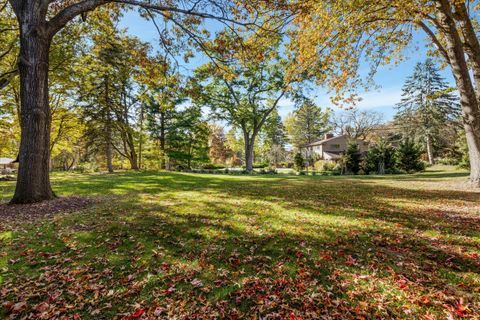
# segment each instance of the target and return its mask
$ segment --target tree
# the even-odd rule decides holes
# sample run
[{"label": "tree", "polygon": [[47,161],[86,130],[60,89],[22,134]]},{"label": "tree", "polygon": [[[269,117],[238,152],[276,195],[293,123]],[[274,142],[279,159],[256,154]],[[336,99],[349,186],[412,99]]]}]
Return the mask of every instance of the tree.
[{"label": "tree", "polygon": [[166,68],[162,74],[157,80],[154,85],[150,85],[150,93],[144,100],[144,105],[147,122],[147,129],[153,138],[158,142],[160,153],[160,169],[166,169],[167,150],[168,136],[173,133],[178,125],[180,114],[178,109],[181,104],[185,102],[185,99],[179,75],[168,71],[168,67],[164,67]]},{"label": "tree", "polygon": [[319,107],[310,99],[302,99],[293,112],[289,114],[285,120],[285,125],[290,141],[296,149],[300,149],[304,145],[312,143],[321,139],[323,135],[329,131],[330,127],[329,125],[331,110],[327,109],[324,111]]},{"label": "tree", "polygon": [[428,59],[423,63],[418,63],[415,68],[413,75],[408,78],[403,87],[402,101],[396,106],[398,111],[395,117],[395,123],[399,126],[406,136],[415,137],[426,145],[427,154],[430,164],[434,164],[434,143],[445,129],[449,127],[447,124],[457,120],[460,115],[460,107],[457,101],[457,97],[449,91],[449,87],[445,81],[440,75],[432,59]]},{"label": "tree", "polygon": [[[233,3],[223,1],[221,6],[215,1],[184,1],[178,4],[165,4],[161,2],[121,0],[87,0],[83,1],[65,0],[61,1],[47,0],[8,0],[9,4],[17,19],[20,28],[19,43],[18,73],[20,78],[21,126],[21,137],[19,157],[19,168],[16,188],[12,203],[30,203],[54,198],[49,176],[50,149],[51,111],[49,107],[49,87],[48,83],[49,69],[49,52],[54,36],[76,17],[81,16],[85,21],[86,13],[106,4],[115,3],[129,4],[139,6],[151,14],[157,14],[164,17],[169,25],[174,24],[187,33],[191,37],[197,35],[193,32],[188,32],[189,28],[184,25],[198,25],[204,17],[226,22],[234,22],[235,18],[231,10]],[[245,15],[241,9],[233,12],[239,16]],[[196,17],[193,19],[182,19],[182,17]],[[1,11],[6,10],[3,5]]]},{"label": "tree", "polygon": [[372,146],[370,148],[366,154],[362,162],[362,168],[366,174],[373,172],[380,174],[384,174],[394,169],[396,162],[395,154],[395,150],[385,139],[380,139]]},{"label": "tree", "polygon": [[[431,55],[439,57],[450,67],[459,92],[464,125],[471,163],[470,178],[473,185],[480,186],[480,42],[477,31],[479,8],[477,1],[423,0],[419,1],[407,0],[368,0],[364,1],[348,0],[343,1],[329,0],[325,1],[303,0],[285,3],[284,9],[295,15],[294,23],[291,29],[292,48],[302,66],[291,72],[306,72],[315,76],[319,82],[326,84],[340,94],[333,101],[340,102],[342,95],[348,103],[355,100],[354,88],[364,84],[360,76],[360,61],[367,60],[372,63],[371,79],[380,64],[388,64],[394,59],[398,60],[402,58],[402,49],[412,42],[414,32],[421,29],[430,40]],[[273,4],[277,2],[267,2]]]},{"label": "tree", "polygon": [[296,153],[294,157],[294,161],[295,169],[298,171],[300,171],[304,169],[305,167],[305,161],[301,153],[299,152],[297,153]]},{"label": "tree", "polygon": [[265,124],[263,129],[260,134],[261,146],[261,151],[264,162],[268,161],[268,163],[276,167],[282,161],[284,161],[286,154],[285,146],[287,142],[286,132],[281,118],[276,109],[270,115],[267,120]]},{"label": "tree", "polygon": [[117,31],[113,21],[109,19],[103,19],[92,35],[92,44],[86,47],[80,63],[75,69],[78,80],[78,99],[83,107],[83,114],[87,129],[86,133],[90,146],[103,148],[107,166],[109,173],[113,172],[113,158],[115,153],[128,160],[132,169],[138,169],[138,158],[135,138],[136,134],[133,123],[138,105],[138,87],[135,82],[134,77],[138,71],[138,55],[147,50],[146,45],[141,43],[138,39],[127,36]]},{"label": "tree", "polygon": [[366,140],[382,123],[383,118],[382,114],[374,111],[368,110],[361,111],[361,110],[355,108],[347,111],[336,117],[333,121],[336,128],[339,133],[348,135],[349,138],[354,139],[359,139]]},{"label": "tree", "polygon": [[228,151],[226,146],[227,142],[227,138],[224,131],[224,128],[216,124],[211,124],[209,127],[209,156],[213,163],[218,163],[225,164],[228,155]]},{"label": "tree", "polygon": [[342,156],[342,161],[344,168],[343,172],[345,173],[349,173],[356,174],[359,172],[360,168],[360,157],[361,159],[360,151],[359,147],[355,140],[348,142],[347,148],[345,152]]},{"label": "tree", "polygon": [[197,104],[210,108],[216,119],[226,121],[231,125],[242,130],[244,144],[246,171],[253,172],[254,146],[258,136],[269,117],[276,110],[281,99],[287,95],[294,80],[284,78],[284,69],[287,63],[280,55],[278,50],[281,39],[278,35],[266,34],[262,36],[245,36],[242,42],[228,31],[224,31],[208,46],[212,48],[211,55],[214,59],[211,63],[205,64],[196,70],[196,77],[192,82],[191,96]]},{"label": "tree", "polygon": [[171,167],[175,164],[180,164],[192,169],[193,163],[204,163],[209,161],[208,154],[208,138],[209,132],[208,123],[202,119],[201,109],[195,106],[191,106],[183,110],[178,111],[175,120],[174,130],[170,131],[167,137],[168,144],[167,147],[167,155],[170,161],[169,166]]},{"label": "tree", "polygon": [[229,162],[232,167],[241,166],[244,161],[244,143],[243,139],[239,133],[238,135],[238,129],[233,127],[226,133],[226,145],[230,158]]},{"label": "tree", "polygon": [[410,139],[406,139],[405,141],[401,143],[397,149],[396,155],[398,168],[406,172],[414,172],[421,171],[425,169],[425,165],[421,160],[422,148]]}]

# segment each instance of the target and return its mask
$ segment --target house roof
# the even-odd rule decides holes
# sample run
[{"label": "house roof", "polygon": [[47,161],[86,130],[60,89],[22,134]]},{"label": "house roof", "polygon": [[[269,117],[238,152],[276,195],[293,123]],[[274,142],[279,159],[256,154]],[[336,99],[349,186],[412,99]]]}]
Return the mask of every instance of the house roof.
[{"label": "house roof", "polygon": [[0,158],[0,165],[7,165],[13,163],[15,160],[16,159],[6,158]]},{"label": "house roof", "polygon": [[347,136],[348,135],[344,134],[342,135],[336,136],[329,138],[325,139],[315,142],[305,145],[305,147],[307,147],[321,145],[328,142],[341,138],[343,138]]}]

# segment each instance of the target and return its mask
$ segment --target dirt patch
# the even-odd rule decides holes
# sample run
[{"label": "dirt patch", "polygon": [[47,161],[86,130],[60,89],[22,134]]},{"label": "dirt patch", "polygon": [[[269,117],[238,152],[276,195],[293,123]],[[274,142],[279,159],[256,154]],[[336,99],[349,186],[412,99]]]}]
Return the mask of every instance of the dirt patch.
[{"label": "dirt patch", "polygon": [[82,197],[63,197],[48,201],[31,204],[19,204],[11,205],[4,203],[0,205],[0,221],[31,221],[39,219],[52,217],[56,214],[61,213],[77,211],[96,203],[98,200]]}]

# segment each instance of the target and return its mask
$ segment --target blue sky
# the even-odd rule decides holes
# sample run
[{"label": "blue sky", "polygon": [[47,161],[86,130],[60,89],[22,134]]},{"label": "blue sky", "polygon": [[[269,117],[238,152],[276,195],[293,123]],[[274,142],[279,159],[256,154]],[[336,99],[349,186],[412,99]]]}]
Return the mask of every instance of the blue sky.
[{"label": "blue sky", "polygon": [[[374,79],[376,83],[380,88],[360,93],[362,100],[357,107],[363,110],[372,110],[382,113],[386,121],[391,120],[395,112],[394,105],[401,100],[401,88],[406,78],[411,74],[416,63],[424,61],[427,58],[425,45],[427,40],[423,33],[416,34],[413,43],[405,52],[406,60],[399,64],[395,65],[384,66],[379,69]],[[125,14],[120,23],[120,26],[127,29],[129,34],[137,36],[143,41],[149,42],[155,47],[158,42],[158,34],[152,23],[141,18],[136,11],[130,11]],[[343,112],[340,108],[332,106],[327,91],[321,87],[317,87],[312,93],[315,97],[316,102],[323,107],[331,107],[337,113]],[[284,99],[280,105],[279,112],[282,117],[294,109],[291,101]],[[208,58],[200,54],[194,60],[190,67],[208,62]],[[453,87],[454,83],[450,70],[448,68],[442,71],[442,74]],[[209,22],[214,29],[216,23],[208,20],[205,27],[209,28]],[[368,65],[366,64],[361,68],[368,72]]]}]

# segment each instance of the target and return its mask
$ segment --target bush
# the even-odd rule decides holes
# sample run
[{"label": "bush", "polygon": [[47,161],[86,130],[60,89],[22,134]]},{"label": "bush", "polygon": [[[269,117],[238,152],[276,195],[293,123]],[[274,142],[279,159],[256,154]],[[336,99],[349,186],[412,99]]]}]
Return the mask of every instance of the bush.
[{"label": "bush", "polygon": [[200,168],[208,170],[212,170],[223,169],[226,167],[224,165],[218,164],[207,163],[200,166]]},{"label": "bush", "polygon": [[322,171],[333,171],[335,168],[337,164],[335,162],[326,160],[319,160],[315,162],[314,166],[315,170]]},{"label": "bush", "polygon": [[412,141],[407,140],[401,143],[396,152],[396,156],[397,160],[396,162],[399,169],[408,173],[422,171],[426,169],[426,164],[421,160],[422,150],[421,146],[417,145]]},{"label": "bush", "polygon": [[303,155],[302,157],[301,153],[296,153],[294,158],[294,162],[295,170],[300,171],[304,169],[305,165]]},{"label": "bush", "polygon": [[342,161],[346,169],[347,173],[357,174],[359,172],[360,168],[361,157],[359,148],[356,142],[350,142],[347,147],[346,151],[342,157]]},{"label": "bush", "polygon": [[263,169],[269,167],[269,164],[265,162],[260,162],[262,163],[255,163],[253,164],[253,168],[259,169]]},{"label": "bush", "polygon": [[390,144],[383,140],[379,140],[376,144],[369,149],[362,162],[361,167],[365,174],[376,173],[380,174],[391,173],[395,168],[396,163],[395,156],[395,150]]},{"label": "bush", "polygon": [[460,160],[459,159],[451,158],[443,158],[439,160],[438,159],[438,163],[443,165],[447,165],[456,166],[460,164]]}]

